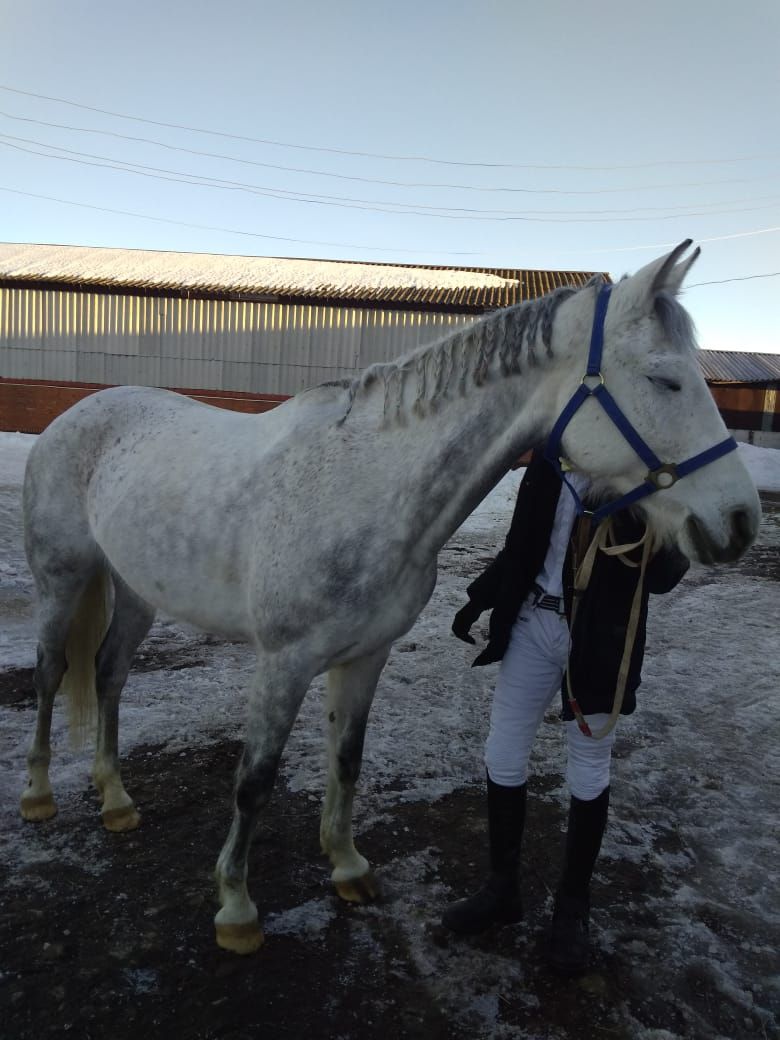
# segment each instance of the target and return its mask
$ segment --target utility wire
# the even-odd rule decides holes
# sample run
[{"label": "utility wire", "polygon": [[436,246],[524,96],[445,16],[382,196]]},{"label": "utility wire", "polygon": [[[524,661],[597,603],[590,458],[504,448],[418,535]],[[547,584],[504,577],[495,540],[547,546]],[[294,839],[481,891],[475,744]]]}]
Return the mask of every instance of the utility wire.
[{"label": "utility wire", "polygon": [[694,283],[686,286],[686,289],[702,286],[724,284],[732,282],[769,278],[780,277],[780,272],[770,272],[772,273],[759,274],[744,276],[740,276],[719,280],[707,281],[699,283]]},{"label": "utility wire", "polygon": [[[430,251],[399,249],[395,247],[376,247],[347,243],[307,240],[262,234],[243,230],[179,221],[136,212],[93,205],[36,193],[19,190],[0,185],[0,191],[36,199],[103,212],[201,230],[205,230],[297,244],[368,250],[374,251],[410,253],[430,255]],[[776,277],[780,277],[780,272],[735,277],[686,285],[686,289],[710,285]],[[772,232],[780,232],[780,227],[776,227],[741,233],[722,238],[745,237]],[[449,252],[439,253],[445,256],[461,256],[478,257],[487,255],[470,252]],[[630,247],[636,249],[664,248],[668,243],[663,245]],[[713,241],[718,239],[703,239],[700,241]],[[611,252],[617,252],[622,250],[616,249]]]},{"label": "utility wire", "polygon": [[[644,185],[634,187],[579,190],[521,188],[510,186],[482,186],[470,184],[438,183],[393,180],[353,175],[313,169],[282,165],[174,145],[154,139],[123,134],[113,131],[72,126],[23,117],[0,111],[0,116],[13,120],[71,132],[96,134],[149,145],[187,154],[289,173],[293,173],[395,187],[469,191],[501,193],[582,195],[620,193],[650,190],[659,190],[709,186],[722,184],[747,183],[777,178],[772,176],[755,178],[735,178],[678,184]],[[37,144],[42,147],[59,147],[22,138],[13,138]]]},{"label": "utility wire", "polygon": [[258,144],[339,155],[407,162],[425,162],[433,164],[466,168],[593,171],[641,169],[667,165],[713,165],[779,159],[778,154],[719,158],[658,160],[633,164],[593,165],[525,163],[506,163],[475,161],[461,161],[422,155],[408,155],[386,154],[309,145],[241,135],[181,124],[158,121],[78,103],[62,98],[27,91],[1,84],[0,90],[19,95],[53,102],[86,111],[168,129],[181,130]]},{"label": "utility wire", "polygon": [[[647,244],[638,246],[600,248],[593,250],[576,250],[577,255],[593,255],[597,254],[642,251],[647,251],[657,249],[672,248],[678,244],[677,242]],[[780,232],[780,226],[774,226],[765,228],[716,236],[704,237],[697,237],[697,242],[701,244],[745,238]]]},{"label": "utility wire", "polygon": [[[20,142],[82,158],[98,160],[112,169],[124,169],[128,167],[158,174],[192,179],[193,183],[205,182],[243,188],[257,192],[267,192],[296,199],[321,200],[343,203],[396,208],[400,210],[415,209],[441,213],[464,213],[494,216],[553,216],[627,214],[638,212],[669,212],[675,210],[685,210],[688,206],[643,206],[620,210],[499,210],[470,207],[432,206],[420,203],[410,203],[299,192],[262,185],[258,185],[172,170],[116,159],[106,156],[78,151],[25,138],[0,134],[0,143]],[[707,207],[738,205],[746,200],[737,199],[700,204]],[[750,201],[776,202],[780,200],[779,196],[757,196]],[[44,153],[30,151],[31,154],[49,158],[62,158]]]},{"label": "utility wire", "polygon": [[[0,185],[0,190],[21,196],[82,208],[190,228],[300,244],[379,251],[389,253],[398,252],[430,255],[431,251],[400,249],[393,247],[378,247],[339,242],[305,240],[269,235],[242,230],[175,220],[132,211],[104,207],[37,193],[33,193]],[[710,242],[780,232],[780,226],[700,239],[699,242]],[[488,254],[462,251],[435,251],[444,256],[456,256],[483,257]],[[627,247],[631,250],[645,250],[670,247],[678,243],[658,243],[650,245]],[[722,280],[725,282],[777,276],[780,272],[774,273],[748,276]],[[614,253],[628,251],[620,246],[612,249],[590,250],[580,250],[580,254],[609,252]],[[687,286],[691,288],[700,285],[723,283],[705,282]]]},{"label": "utility wire", "polygon": [[[195,229],[238,235],[246,237],[305,245],[364,250],[373,252],[396,253],[430,256],[431,250],[414,250],[395,247],[368,246],[354,243],[308,240],[266,234],[237,229],[182,221],[131,211],[106,207],[15,189],[0,185],[0,191],[35,199],[102,212]],[[435,251],[444,256],[478,257],[486,254],[463,251]]]},{"label": "utility wire", "polygon": [[[567,215],[554,217],[515,213],[501,216],[489,215],[490,211],[459,212],[415,209],[404,203],[389,203],[377,204],[351,199],[334,201],[334,197],[295,193],[226,179],[205,177],[106,157],[48,145],[22,138],[0,135],[0,145],[38,157],[69,162],[90,167],[128,173],[152,179],[222,190],[239,191],[285,201],[411,216],[450,220],[490,222],[559,223],[598,223],[641,222],[718,215],[729,213],[752,212],[767,208],[775,202],[762,205],[740,206],[720,210],[699,208],[695,210],[677,213],[655,214],[648,216],[586,217]],[[19,141],[65,153],[59,156],[42,152],[14,143]]]}]

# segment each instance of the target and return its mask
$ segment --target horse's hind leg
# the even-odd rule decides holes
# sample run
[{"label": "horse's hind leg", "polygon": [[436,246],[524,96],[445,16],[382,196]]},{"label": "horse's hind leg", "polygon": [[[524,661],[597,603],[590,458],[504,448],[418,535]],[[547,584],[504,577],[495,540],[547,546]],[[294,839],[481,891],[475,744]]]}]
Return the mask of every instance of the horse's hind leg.
[{"label": "horse's hind leg", "polygon": [[333,865],[332,880],[340,897],[346,901],[364,903],[374,899],[379,895],[378,885],[367,861],[354,847],[352,829],[352,808],[355,789],[361,766],[365,729],[378,678],[387,659],[390,647],[385,647],[377,653],[331,669],[328,674],[327,714],[328,724],[329,772],[320,830],[321,846]]},{"label": "horse's hind leg", "polygon": [[73,587],[68,589],[62,588],[58,595],[49,595],[41,604],[41,617],[34,682],[38,705],[34,738],[27,757],[29,780],[21,798],[20,811],[25,820],[40,821],[53,817],[57,811],[49,778],[49,767],[51,755],[50,734],[54,699],[66,669],[65,647],[71,621],[82,591],[82,585],[74,580]]},{"label": "horse's hind leg", "polygon": [[216,871],[221,907],[215,918],[217,944],[223,948],[242,955],[252,953],[262,945],[263,934],[258,922],[258,912],[247,891],[247,860],[252,837],[260,813],[269,800],[282,752],[312,676],[286,660],[263,656],[259,661],[250,696],[246,740],[236,777],[234,814],[231,828],[218,860]]},{"label": "horse's hind leg", "polygon": [[98,707],[97,741],[93,772],[93,780],[102,798],[101,813],[104,825],[109,831],[126,831],[139,826],[140,817],[121,780],[118,751],[118,718],[120,697],[136,650],[148,632],[154,617],[154,610],[133,592],[117,575],[113,574],[115,598],[112,620],[96,659],[96,687]]}]

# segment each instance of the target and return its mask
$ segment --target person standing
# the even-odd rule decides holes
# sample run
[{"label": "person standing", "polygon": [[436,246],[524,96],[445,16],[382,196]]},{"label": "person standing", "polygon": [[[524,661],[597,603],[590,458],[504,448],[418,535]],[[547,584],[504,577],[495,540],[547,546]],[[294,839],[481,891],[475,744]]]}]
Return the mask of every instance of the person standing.
[{"label": "person standing", "polygon": [[[690,563],[676,547],[660,547],[641,567],[640,559],[646,526],[634,512],[622,510],[609,519],[611,539],[621,550],[611,551],[601,527],[593,529],[586,515],[578,517],[577,502],[541,449],[536,449],[523,478],[503,550],[468,588],[469,602],[457,613],[451,629],[458,638],[474,644],[470,629],[484,611],[491,610],[488,643],[473,663],[478,666],[500,661],[485,752],[490,873],[478,892],[447,907],[441,923],[456,934],[475,934],[493,925],[518,921],[523,916],[518,874],[526,808],[528,758],[538,727],[553,698],[561,690],[567,745],[567,777],[570,799],[564,860],[544,949],[548,966],[561,974],[578,974],[586,968],[589,950],[590,883],[607,821],[614,728],[604,735],[619,685],[623,688],[621,714],[633,713],[641,677],[649,593],[667,593],[681,580]],[[585,475],[571,472],[566,481],[586,504],[592,504],[592,491]],[[575,576],[589,549],[592,568],[585,590],[574,593]]]}]

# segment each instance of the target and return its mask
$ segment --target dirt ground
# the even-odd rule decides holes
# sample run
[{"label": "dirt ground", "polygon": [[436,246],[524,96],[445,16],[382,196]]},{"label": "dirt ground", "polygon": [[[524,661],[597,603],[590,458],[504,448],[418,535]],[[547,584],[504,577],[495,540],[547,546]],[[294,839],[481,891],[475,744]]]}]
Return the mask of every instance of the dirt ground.
[{"label": "dirt ground", "polygon": [[[526,918],[522,925],[463,942],[442,935],[436,921],[447,898],[467,891],[480,877],[483,864],[474,858],[482,843],[482,795],[476,790],[463,790],[433,803],[410,803],[394,808],[392,820],[361,833],[359,846],[375,867],[384,887],[383,900],[372,908],[344,905],[331,893],[327,866],[318,848],[319,800],[287,789],[282,775],[250,859],[250,888],[268,912],[311,908],[313,930],[272,928],[257,956],[242,958],[219,951],[213,940],[214,891],[211,870],[226,833],[237,744],[224,742],[184,754],[161,747],[143,747],[124,759],[124,776],[144,819],[138,832],[116,836],[100,829],[93,793],[85,788],[81,803],[44,824],[47,845],[70,853],[29,864],[27,887],[7,886],[8,864],[0,864],[0,1035],[6,1040],[30,1040],[69,1034],[83,1040],[172,1037],[178,1040],[247,1040],[258,1037],[354,1040],[377,1037],[465,1040],[487,1034],[445,998],[448,970],[477,953],[522,966],[522,985],[505,985],[490,1036],[635,1040],[625,1017],[643,1025],[642,1036],[746,1039],[773,1037],[765,1016],[750,1018],[724,998],[711,977],[696,963],[660,988],[651,971],[636,972],[631,946],[633,930],[658,935],[657,959],[663,961],[663,922],[649,919],[642,895],[664,893],[667,882],[653,866],[616,863],[611,868],[619,900],[597,884],[593,904],[609,906],[611,927],[623,936],[623,944],[607,952],[597,944],[590,972],[580,980],[563,982],[542,968],[537,948],[549,907],[549,880],[533,866],[558,859],[562,823],[559,806],[548,800],[533,798],[526,844],[535,850],[524,879]],[[10,712],[32,703],[31,671],[19,669],[0,674],[0,708]],[[780,577],[778,553],[765,550],[740,565]],[[706,924],[720,935],[738,927],[715,908]],[[756,1006],[777,1010],[777,993],[761,991],[757,982]],[[162,654],[145,658],[144,667],[183,667]],[[694,1029],[678,1008],[694,1008],[700,1025]],[[404,866],[411,858],[426,868],[412,879]],[[405,903],[405,928],[398,927],[398,902]],[[766,978],[766,965],[756,962],[756,978]],[[734,932],[735,943],[751,938]]]},{"label": "dirt ground", "polygon": [[[392,861],[427,849],[434,864],[429,878],[464,893],[479,877],[479,865],[463,861],[462,851],[482,830],[482,798],[478,792],[463,792],[435,803],[399,808],[393,829],[379,828],[361,835],[361,849],[381,870],[385,891],[380,908],[351,907],[332,898],[334,913],[325,933],[311,941],[292,935],[271,935],[257,957],[241,958],[218,951],[212,937],[213,888],[209,866],[224,837],[237,744],[224,744],[171,760],[162,747],[129,756],[124,773],[144,816],[142,829],[130,835],[114,835],[98,830],[91,793],[85,792],[82,816],[69,819],[62,814],[47,824],[52,842],[83,850],[83,865],[52,861],[36,868],[36,883],[27,894],[16,891],[0,912],[0,948],[15,977],[0,989],[4,1038],[14,1040],[71,1033],[80,1038],[176,1037],[180,1040],[308,1036],[349,1040],[389,1036],[438,1040],[475,1037],[474,1024],[456,1022],[432,996],[428,978],[393,921],[392,904],[407,894],[393,879]],[[500,1023],[521,1028],[527,1036],[626,1037],[612,1020],[612,1006],[628,1001],[643,1024],[686,1032],[675,1011],[675,993],[654,991],[652,978],[637,982],[626,957],[597,955],[586,978],[565,984],[542,970],[537,949],[549,895],[545,880],[531,869],[525,878],[526,922],[517,929],[505,929],[459,944],[526,961],[524,988],[520,994],[509,988],[500,1000]],[[318,806],[308,799],[279,789],[255,846],[249,887],[277,911],[321,898],[329,891],[328,873],[317,846]],[[717,1036],[761,1036],[730,1019],[728,1007],[712,1007],[706,980],[695,973],[678,980],[687,1005],[698,1003]],[[561,823],[551,806],[536,799],[527,839],[540,863],[557,858]],[[662,879],[624,864],[616,883],[628,908],[641,893],[662,886]],[[419,926],[433,945],[456,945],[437,928],[435,904],[419,906]],[[110,865],[96,877],[93,857],[99,857]]]}]

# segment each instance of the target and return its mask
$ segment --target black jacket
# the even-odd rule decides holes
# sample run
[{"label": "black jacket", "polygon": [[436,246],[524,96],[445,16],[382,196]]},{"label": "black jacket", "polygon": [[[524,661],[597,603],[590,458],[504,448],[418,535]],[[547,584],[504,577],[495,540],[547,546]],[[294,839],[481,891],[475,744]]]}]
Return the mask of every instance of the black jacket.
[{"label": "black jacket", "polygon": [[[500,660],[506,651],[516,617],[542,568],[550,540],[562,482],[541,451],[536,451],[521,483],[509,532],[498,556],[467,589],[470,601],[478,611],[491,610],[488,645],[473,663],[480,666]],[[611,711],[639,569],[626,566],[619,559],[598,552],[588,587],[580,600],[575,619],[569,665],[572,690],[585,714]],[[676,548],[662,547],[647,564],[640,616],[621,713],[630,714],[636,707],[635,692],[640,683],[645,642],[648,594],[668,592],[681,580],[690,563]],[[637,516],[625,510],[614,516],[615,533],[621,542],[639,541],[645,527]],[[571,619],[573,576],[570,545],[564,566],[564,593],[567,615]],[[573,717],[564,696],[564,718]]]}]

